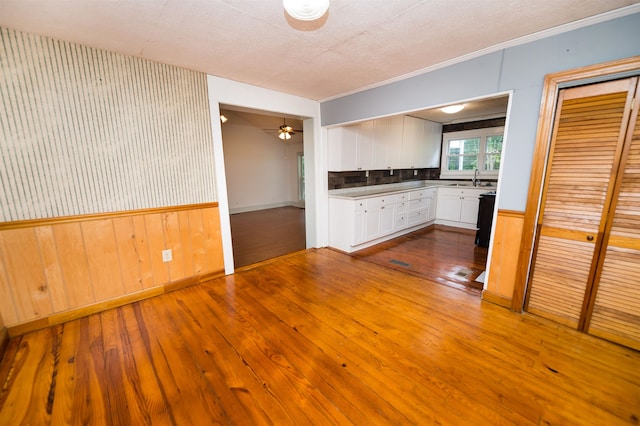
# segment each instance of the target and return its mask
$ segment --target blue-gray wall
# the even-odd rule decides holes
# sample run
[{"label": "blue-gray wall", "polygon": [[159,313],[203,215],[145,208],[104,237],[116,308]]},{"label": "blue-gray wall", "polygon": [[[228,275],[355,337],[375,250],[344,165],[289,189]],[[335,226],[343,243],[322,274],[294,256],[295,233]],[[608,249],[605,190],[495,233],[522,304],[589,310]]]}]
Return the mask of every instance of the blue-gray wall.
[{"label": "blue-gray wall", "polygon": [[640,55],[640,12],[605,22],[596,24],[496,52],[390,84],[328,101],[321,104],[322,125],[332,125],[411,111],[507,91],[513,91],[507,138],[507,145],[504,152],[502,178],[500,185],[499,209],[524,211],[525,207],[541,98],[544,75],[555,72]]}]

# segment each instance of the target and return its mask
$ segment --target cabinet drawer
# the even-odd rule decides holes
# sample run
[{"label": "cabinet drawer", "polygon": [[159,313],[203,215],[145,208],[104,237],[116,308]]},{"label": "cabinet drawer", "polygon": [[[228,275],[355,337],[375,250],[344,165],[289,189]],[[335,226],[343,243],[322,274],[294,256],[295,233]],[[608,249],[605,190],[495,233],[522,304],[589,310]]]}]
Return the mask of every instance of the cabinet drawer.
[{"label": "cabinet drawer", "polygon": [[389,195],[387,196],[382,196],[378,197],[370,198],[366,200],[366,209],[373,209],[388,205],[395,203],[395,195]]},{"label": "cabinet drawer", "polygon": [[426,209],[427,205],[427,198],[423,198],[421,199],[410,200],[408,206],[409,211],[413,211],[417,210]]},{"label": "cabinet drawer", "polygon": [[407,220],[408,226],[411,226],[427,222],[428,220],[427,213],[427,209],[422,209],[418,210],[408,211]]},{"label": "cabinet drawer", "polygon": [[417,191],[413,191],[409,193],[409,200],[416,200],[424,198],[428,197],[427,196],[428,190],[419,190]]}]

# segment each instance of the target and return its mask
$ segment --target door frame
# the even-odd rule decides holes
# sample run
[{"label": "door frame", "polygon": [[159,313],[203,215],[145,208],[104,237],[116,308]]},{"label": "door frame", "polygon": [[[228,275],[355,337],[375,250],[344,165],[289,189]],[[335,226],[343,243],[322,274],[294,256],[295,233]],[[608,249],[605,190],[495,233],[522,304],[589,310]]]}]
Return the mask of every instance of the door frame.
[{"label": "door frame", "polygon": [[513,294],[511,304],[511,310],[518,312],[522,312],[524,305],[536,234],[536,225],[538,218],[551,139],[559,90],[563,88],[575,86],[582,84],[600,82],[640,74],[640,56],[623,59],[545,75],[536,139],[533,156],[523,228],[518,256]]}]

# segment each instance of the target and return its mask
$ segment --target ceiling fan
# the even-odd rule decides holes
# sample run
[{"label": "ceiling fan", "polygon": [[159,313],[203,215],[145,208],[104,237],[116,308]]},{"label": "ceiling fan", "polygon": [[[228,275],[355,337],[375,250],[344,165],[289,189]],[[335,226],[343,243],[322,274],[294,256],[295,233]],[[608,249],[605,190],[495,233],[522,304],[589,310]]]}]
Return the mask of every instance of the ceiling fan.
[{"label": "ceiling fan", "polygon": [[283,140],[287,140],[291,139],[292,135],[296,133],[300,133],[304,131],[301,129],[295,129],[291,127],[292,126],[286,124],[286,119],[283,119],[283,125],[279,126],[278,131],[278,137]]}]

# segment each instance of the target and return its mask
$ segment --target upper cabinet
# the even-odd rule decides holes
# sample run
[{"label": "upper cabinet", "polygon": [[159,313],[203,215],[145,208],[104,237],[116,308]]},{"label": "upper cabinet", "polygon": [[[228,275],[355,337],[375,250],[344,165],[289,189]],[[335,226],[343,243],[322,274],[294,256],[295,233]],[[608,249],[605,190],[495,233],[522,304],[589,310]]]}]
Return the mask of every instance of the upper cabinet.
[{"label": "upper cabinet", "polygon": [[412,117],[406,116],[403,119],[402,154],[398,168],[439,168],[442,129],[442,125],[438,123]]},{"label": "upper cabinet", "polygon": [[333,128],[328,129],[328,170],[335,171],[377,170],[394,169],[423,168],[439,168],[442,128],[441,124],[407,116],[394,116],[380,119],[366,121],[358,124]]}]

